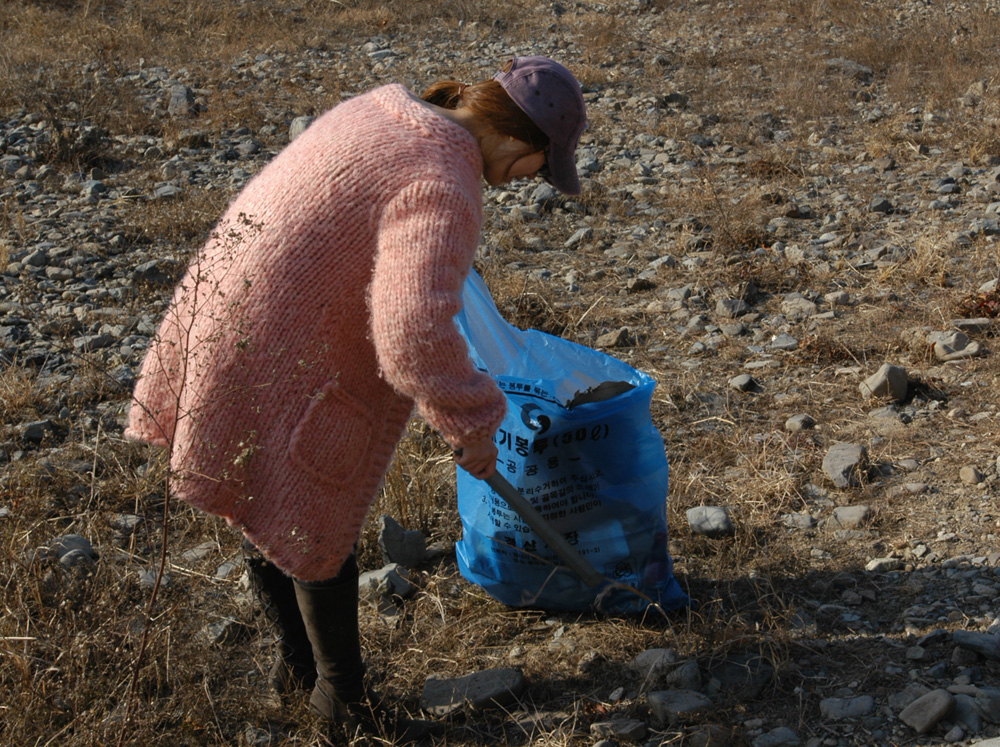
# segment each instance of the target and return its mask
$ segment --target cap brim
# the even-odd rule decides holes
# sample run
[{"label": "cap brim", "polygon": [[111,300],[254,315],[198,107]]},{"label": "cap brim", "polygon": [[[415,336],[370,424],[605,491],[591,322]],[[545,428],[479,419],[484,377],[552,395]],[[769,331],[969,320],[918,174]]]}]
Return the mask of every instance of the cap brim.
[{"label": "cap brim", "polygon": [[574,154],[551,145],[548,155],[548,180],[556,189],[565,194],[574,195],[581,195],[582,189],[576,167]]}]

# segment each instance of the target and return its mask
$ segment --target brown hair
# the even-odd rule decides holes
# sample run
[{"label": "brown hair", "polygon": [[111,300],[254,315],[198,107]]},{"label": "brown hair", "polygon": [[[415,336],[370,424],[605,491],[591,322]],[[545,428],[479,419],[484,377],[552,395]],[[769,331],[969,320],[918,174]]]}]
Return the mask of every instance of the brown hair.
[{"label": "brown hair", "polygon": [[448,109],[467,107],[495,131],[505,136],[512,137],[540,151],[548,146],[549,139],[539,128],[530,117],[522,111],[496,80],[489,80],[468,86],[452,80],[443,80],[433,84],[424,91],[422,98],[429,103]]}]

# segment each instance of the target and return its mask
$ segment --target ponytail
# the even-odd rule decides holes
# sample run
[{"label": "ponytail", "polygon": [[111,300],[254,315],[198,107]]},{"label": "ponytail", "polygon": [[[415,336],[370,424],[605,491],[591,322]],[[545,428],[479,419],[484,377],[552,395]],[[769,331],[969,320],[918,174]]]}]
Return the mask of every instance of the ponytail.
[{"label": "ponytail", "polygon": [[538,152],[549,145],[549,139],[534,122],[509,96],[500,83],[494,80],[483,81],[469,86],[452,80],[443,80],[433,84],[424,91],[421,98],[428,103],[447,109],[466,107],[496,132],[528,144]]},{"label": "ponytail", "polygon": [[466,88],[466,85],[452,80],[443,80],[433,84],[425,90],[422,96],[423,100],[431,104],[447,109],[456,109],[461,103],[462,94]]}]

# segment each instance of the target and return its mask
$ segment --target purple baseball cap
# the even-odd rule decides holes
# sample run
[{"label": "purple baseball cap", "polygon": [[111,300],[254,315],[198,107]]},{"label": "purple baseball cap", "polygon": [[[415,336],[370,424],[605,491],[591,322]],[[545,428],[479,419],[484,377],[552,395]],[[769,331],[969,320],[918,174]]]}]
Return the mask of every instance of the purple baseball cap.
[{"label": "purple baseball cap", "polygon": [[494,76],[511,98],[532,120],[549,139],[548,166],[548,181],[561,192],[568,194],[580,194],[581,186],[575,163],[575,151],[580,137],[587,125],[586,109],[580,85],[569,70],[555,61],[543,56],[514,57],[509,69]]}]

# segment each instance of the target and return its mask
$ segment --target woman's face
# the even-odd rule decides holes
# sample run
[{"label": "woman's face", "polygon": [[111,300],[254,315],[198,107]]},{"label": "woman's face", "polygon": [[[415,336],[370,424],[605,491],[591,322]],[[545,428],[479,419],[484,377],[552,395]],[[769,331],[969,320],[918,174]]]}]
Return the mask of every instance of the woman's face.
[{"label": "woman's face", "polygon": [[526,143],[506,137],[490,149],[484,149],[484,177],[488,184],[495,187],[516,179],[527,178],[533,178],[546,162],[546,154],[542,151],[535,151]]}]

